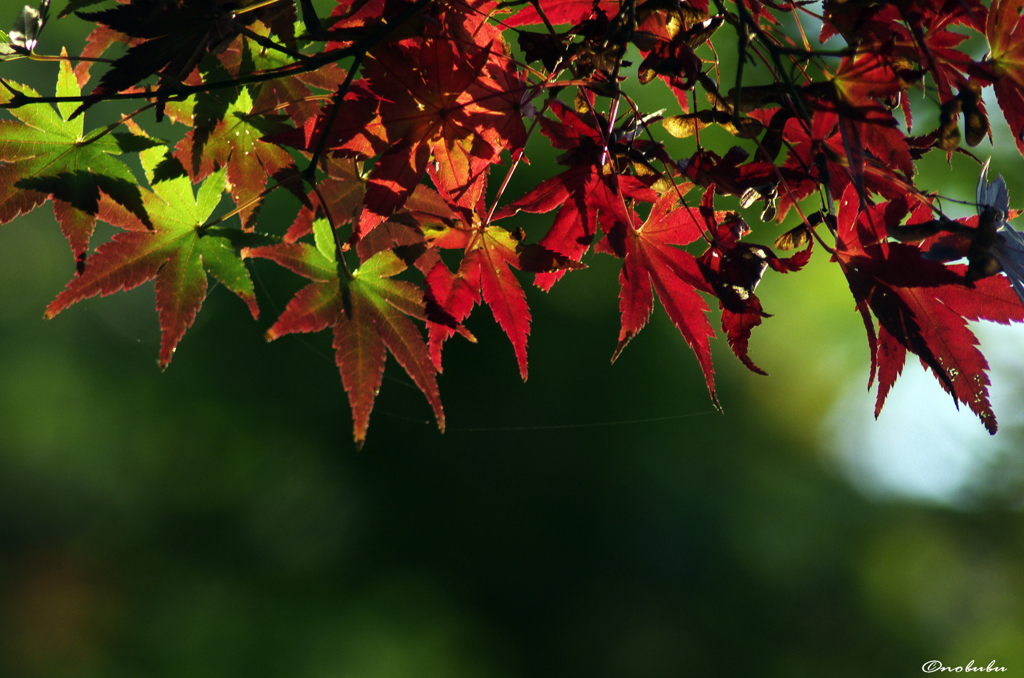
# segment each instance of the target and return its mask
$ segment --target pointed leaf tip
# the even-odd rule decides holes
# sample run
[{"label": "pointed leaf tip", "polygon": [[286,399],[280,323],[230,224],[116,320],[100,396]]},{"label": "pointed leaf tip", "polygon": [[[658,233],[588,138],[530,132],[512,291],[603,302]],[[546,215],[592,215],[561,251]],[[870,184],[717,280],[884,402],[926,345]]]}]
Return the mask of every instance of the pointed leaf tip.
[{"label": "pointed leaf tip", "polygon": [[624,349],[628,344],[636,335],[638,331],[634,332],[630,332],[625,336],[620,338],[611,358],[611,364],[614,364]]}]

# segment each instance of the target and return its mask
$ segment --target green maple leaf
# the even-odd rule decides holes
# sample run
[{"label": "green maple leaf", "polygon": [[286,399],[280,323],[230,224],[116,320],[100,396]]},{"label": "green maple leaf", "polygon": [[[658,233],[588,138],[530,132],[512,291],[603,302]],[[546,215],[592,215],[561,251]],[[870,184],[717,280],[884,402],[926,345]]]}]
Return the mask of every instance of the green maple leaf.
[{"label": "green maple leaf", "polygon": [[[297,177],[298,171],[290,154],[281,147],[262,141],[262,136],[287,129],[281,121],[273,117],[253,114],[253,103],[247,88],[242,88],[237,97],[227,105],[227,109],[218,120],[211,120],[202,116],[197,109],[191,117],[195,128],[189,131],[177,146],[176,156],[194,181],[202,180],[218,168],[226,168],[230,192],[240,210],[243,223],[247,228],[254,225],[269,176],[283,181],[287,176]],[[301,183],[296,182],[297,190],[301,190]]]},{"label": "green maple leaf", "polygon": [[[235,251],[245,245],[263,245],[274,240],[234,229],[204,225],[220,202],[225,188],[225,170],[219,170],[208,177],[194,196],[191,180],[184,176],[154,184],[154,193],[145,192],[143,202],[153,221],[153,230],[148,229],[135,215],[110,200],[101,201],[99,218],[125,229],[99,248],[88,260],[84,273],[74,278],[47,308],[45,318],[51,318],[79,300],[131,289],[156,277],[156,304],[162,333],[159,363],[162,369],[169,364],[178,343],[195,318],[207,294],[207,272],[247,303],[254,318],[259,317],[253,287],[246,267]],[[152,149],[139,154],[151,183],[156,164],[162,157],[162,149]]]},{"label": "green maple leaf", "polygon": [[355,440],[359,446],[364,440],[375,398],[381,387],[387,350],[393,355],[424,394],[433,408],[440,430],[444,431],[444,418],[436,378],[436,370],[420,332],[410,317],[426,320],[424,292],[411,282],[390,279],[407,268],[391,249],[374,254],[351,275],[339,271],[332,247],[333,237],[316,228],[318,248],[302,243],[288,243],[251,250],[250,256],[268,258],[314,281],[297,292],[277,321],[266,334],[268,341],[290,333],[320,331],[329,327],[333,329],[335,357],[353,413]]},{"label": "green maple leaf", "polygon": [[[68,120],[77,103],[59,103],[57,111],[45,104],[26,105],[11,111],[19,120],[0,120],[0,195],[0,225],[41,205],[49,198],[53,198],[56,217],[77,258],[82,262],[95,226],[101,194],[106,194],[148,226],[152,225],[144,207],[137,180],[127,166],[115,156],[159,145],[159,141],[130,134],[110,133],[105,127],[85,135],[83,117]],[[81,91],[69,62],[62,60],[55,94],[62,97],[78,97]],[[0,104],[12,101],[17,94],[4,86],[0,91]],[[10,86],[26,96],[39,96],[31,88],[7,82]]]}]

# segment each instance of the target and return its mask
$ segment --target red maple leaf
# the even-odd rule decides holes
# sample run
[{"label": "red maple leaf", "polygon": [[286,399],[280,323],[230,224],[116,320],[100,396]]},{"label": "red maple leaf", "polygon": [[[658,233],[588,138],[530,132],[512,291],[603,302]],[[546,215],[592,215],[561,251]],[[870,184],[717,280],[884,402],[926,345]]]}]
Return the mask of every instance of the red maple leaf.
[{"label": "red maple leaf", "polygon": [[748,189],[774,183],[777,175],[775,165],[770,162],[761,161],[743,162],[749,158],[749,153],[741,146],[733,146],[721,159],[714,152],[699,148],[691,157],[679,160],[676,165],[685,176],[699,186],[709,188],[722,195],[741,195]]},{"label": "red maple leaf", "polygon": [[300,210],[284,238],[286,242],[294,242],[312,232],[313,221],[321,210],[328,210],[336,227],[353,221],[363,201],[365,189],[363,180],[359,172],[359,167],[355,161],[347,158],[335,158],[328,156],[322,160],[322,166],[328,176],[318,182],[318,189],[328,204],[321,205],[315,191],[310,191],[307,197],[307,202]]},{"label": "red maple leaf", "polygon": [[476,129],[488,123],[489,113],[474,103],[471,88],[479,79],[491,53],[485,48],[465,48],[446,40],[409,40],[400,45],[385,46],[372,52],[364,68],[366,83],[373,96],[380,99],[379,114],[388,145],[370,175],[358,231],[362,235],[388,217],[402,205],[422,178],[431,157],[438,163],[440,175],[450,191],[455,192],[468,185],[491,163],[497,159],[497,152]]},{"label": "red maple leaf", "polygon": [[[721,220],[708,248],[698,259],[705,277],[718,297],[722,315],[722,328],[735,355],[751,371],[763,375],[767,373],[753,363],[748,354],[749,341],[753,328],[760,325],[763,318],[770,317],[762,308],[760,301],[754,292],[767,268],[784,273],[799,271],[810,259],[812,239],[808,241],[808,248],[788,258],[779,258],[766,246],[740,242],[740,238],[750,233],[750,228],[744,221],[733,215]],[[701,206],[706,212],[711,208],[709,196],[713,195],[713,187],[705,193],[705,204]]]},{"label": "red maple leaf", "polygon": [[983,65],[987,74],[995,81],[994,91],[1020,152],[1024,155],[1024,17],[1024,0],[994,0],[989,11],[986,31],[990,52],[989,58]]},{"label": "red maple leaf", "polygon": [[[541,119],[542,130],[556,148],[567,149],[558,161],[569,166],[565,171],[542,182],[536,188],[496,213],[496,219],[521,211],[543,213],[558,209],[553,225],[538,244],[578,263],[592,243],[599,218],[605,231],[617,223],[627,223],[629,219],[624,210],[624,200],[629,199],[654,202],[658,194],[639,178],[615,172],[623,167],[612,161],[616,150],[609,151],[603,139],[605,132],[590,125],[561,102],[555,101],[550,108],[560,120]],[[565,271],[537,275],[536,285],[547,292]]]},{"label": "red maple leaf", "polygon": [[[620,0],[540,0],[539,5],[544,15],[552,25],[569,24],[576,25],[593,16],[596,10],[603,12],[607,16],[616,16],[620,9]],[[505,25],[512,27],[539,24],[543,22],[541,15],[534,6],[528,6],[515,13],[512,17],[505,20]]]},{"label": "red maple leaf", "polygon": [[725,215],[708,209],[708,197],[700,208],[678,207],[679,196],[674,191],[665,193],[655,202],[647,219],[642,225],[635,215],[632,224],[617,223],[598,243],[594,250],[625,259],[619,278],[621,288],[620,297],[621,328],[617,346],[612,358],[613,362],[629,342],[646,324],[653,309],[652,285],[667,313],[697,358],[703,372],[713,403],[720,408],[716,395],[709,340],[716,335],[708,320],[709,307],[697,291],[714,294],[697,260],[689,253],[675,246],[688,244],[700,238],[705,231],[715,232],[718,219]]},{"label": "red maple leaf", "polygon": [[[850,140],[860,138],[853,134],[845,140],[839,128],[841,119],[834,111],[823,108],[815,112],[809,133],[801,119],[791,118],[785,123],[784,138],[792,144],[792,150],[781,169],[787,185],[779,187],[778,213],[780,220],[792,205],[814,191],[817,183],[829,185],[833,196],[841,196],[848,185],[855,184],[854,170],[849,163]],[[879,194],[889,199],[897,199],[908,195],[920,196],[908,178],[895,171],[861,146],[859,150],[854,150],[860,166],[864,191]]]},{"label": "red maple leaf", "polygon": [[285,243],[249,250],[247,255],[270,259],[313,281],[298,291],[266,335],[268,341],[295,332],[317,332],[331,327],[334,335],[335,358],[353,412],[354,436],[358,446],[364,441],[375,399],[382,383],[387,351],[391,353],[430,402],[442,433],[445,421],[436,380],[436,371],[419,330],[410,318],[426,320],[426,309],[423,290],[412,283],[391,278],[406,269],[406,265],[390,250],[379,252],[350,274],[339,272],[339,262],[329,258],[318,248],[302,243]]},{"label": "red maple leaf", "polygon": [[865,166],[869,160],[868,154],[879,162],[882,167],[899,170],[910,180],[915,170],[907,141],[890,112],[880,101],[895,97],[903,91],[904,85],[893,69],[889,61],[878,54],[865,54],[853,59],[845,58],[832,82],[836,94],[819,102],[814,117],[836,118],[851,178],[865,199]]},{"label": "red maple leaf", "polygon": [[944,103],[952,97],[951,85],[962,86],[972,65],[971,57],[955,48],[969,38],[967,34],[950,29],[963,26],[982,32],[987,11],[979,0],[928,0],[921,2],[877,3],[873,4],[840,2],[828,0],[824,7],[828,20],[822,24],[821,38],[822,42],[841,32],[852,45],[857,45],[862,52],[873,54],[875,58],[883,57],[887,63],[907,72],[907,79],[913,79],[911,68],[918,67],[932,75],[938,90],[940,103]]},{"label": "red maple leaf", "polygon": [[[301,127],[290,129],[269,136],[264,139],[280,145],[293,147],[311,153],[318,148],[325,133],[324,147],[331,149],[333,155],[369,159],[383,152],[388,144],[383,126],[378,115],[379,101],[369,90],[365,81],[357,80],[351,84],[342,101],[337,114],[334,113],[335,104],[326,105],[317,115],[307,118]],[[327,122],[333,120],[331,127],[327,129]]]},{"label": "red maple leaf", "polygon": [[[302,129],[309,119],[315,117],[321,110],[311,87],[333,93],[345,80],[346,72],[334,62],[315,70],[265,81],[253,90],[252,110],[258,113],[285,112],[296,127]],[[293,66],[294,59],[278,50],[270,49],[255,40],[240,36],[227,49],[216,55],[232,78],[250,72],[264,72]],[[273,35],[269,26],[257,21],[248,27],[252,34],[265,38]]]},{"label": "red maple leaf", "polygon": [[689,103],[688,94],[702,73],[703,64],[693,49],[709,38],[723,20],[708,20],[686,31],[681,31],[672,37],[665,36],[657,41],[638,68],[638,79],[641,84],[647,84],[657,76],[671,89],[684,113],[689,111]]},{"label": "red maple leaf", "polygon": [[953,97],[951,86],[962,88],[966,81],[965,75],[973,66],[973,60],[957,47],[970,37],[964,33],[950,29],[964,25],[982,33],[988,11],[979,0],[947,0],[940,5],[936,2],[933,7],[919,8],[917,12],[907,11],[904,15],[909,30],[902,30],[911,34],[896,41],[894,56],[907,58],[914,63],[920,63],[932,76],[938,90],[940,103],[944,103]]},{"label": "red maple leaf", "polygon": [[[474,306],[482,301],[490,307],[496,321],[512,342],[522,379],[526,381],[528,374],[526,346],[532,320],[524,292],[511,269],[521,267],[517,248],[519,244],[506,229],[499,226],[465,227],[460,221],[455,228],[445,229],[443,235],[431,234],[434,246],[444,248],[463,248],[465,252],[457,273],[453,275],[443,262],[438,262],[427,276],[427,283],[435,300],[460,323],[467,317]],[[453,329],[436,323],[430,327],[430,344],[435,363],[439,365],[441,346],[454,333]]]},{"label": "red maple leaf", "polygon": [[439,259],[426,274],[430,298],[456,323],[431,323],[429,327],[430,350],[439,371],[443,343],[456,332],[475,306],[482,302],[491,308],[495,320],[506,333],[513,345],[521,376],[525,380],[528,375],[526,346],[532,320],[524,292],[511,268],[538,273],[584,267],[538,244],[526,245],[506,229],[487,220],[484,198],[485,181],[474,184],[473,199],[477,202],[474,209],[453,205],[444,192],[438,194],[422,186],[417,188],[416,196],[407,205],[408,211],[399,218],[410,218],[418,227],[431,247],[437,249],[463,249],[463,258],[454,274]]},{"label": "red maple leaf", "polygon": [[[886,241],[885,233],[899,222],[906,213],[905,204],[881,203],[861,212],[855,189],[848,185],[838,210],[838,242],[833,258],[843,269],[867,329],[872,355],[871,385],[877,370],[879,385],[875,414],[880,413],[887,394],[902,370],[907,351],[916,354],[948,393],[976,413],[990,433],[996,433],[997,423],[988,400],[987,363],[978,348],[978,341],[967,325],[968,320],[986,319],[1004,322],[1024,322],[1024,309],[1004,276],[995,276],[976,281],[969,287],[964,280],[965,266],[947,266],[924,257],[920,248]],[[877,341],[870,313],[878,320]]]},{"label": "red maple leaf", "polygon": [[523,120],[524,95],[528,92],[529,84],[526,73],[518,70],[516,63],[498,50],[492,50],[482,74],[468,89],[469,95],[481,111],[480,121],[487,120],[478,127],[478,131],[494,148],[507,150],[514,156],[525,149],[527,135]]}]

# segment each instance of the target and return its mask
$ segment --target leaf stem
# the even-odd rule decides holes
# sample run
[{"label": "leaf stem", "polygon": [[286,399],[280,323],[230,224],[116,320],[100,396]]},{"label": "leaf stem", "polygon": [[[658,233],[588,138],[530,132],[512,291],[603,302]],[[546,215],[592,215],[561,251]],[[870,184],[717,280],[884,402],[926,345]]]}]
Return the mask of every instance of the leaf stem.
[{"label": "leaf stem", "polygon": [[355,74],[359,70],[364,55],[360,54],[356,56],[348,72],[345,80],[338,88],[333,98],[332,106],[318,140],[317,146],[306,169],[302,173],[304,178],[315,187],[316,183],[316,168],[325,150],[330,131],[336,119],[343,100],[349,90]]},{"label": "leaf stem", "polygon": [[[508,171],[505,176],[501,185],[489,210],[483,225],[487,227],[490,223],[496,208],[512,176],[525,154],[525,143],[524,147],[517,152]],[[527,132],[527,142],[532,135],[540,119],[550,106],[551,100],[550,98],[545,101],[543,109],[535,116],[530,128]]]},{"label": "leaf stem", "polygon": [[82,145],[86,145],[91,144],[110,133],[115,129],[137,115],[155,106],[155,102],[151,102],[129,114],[123,115],[121,119],[106,126],[99,131],[93,130],[88,137],[82,140]]},{"label": "leaf stem", "polygon": [[34,53],[27,56],[31,60],[41,62],[58,62],[62,61],[77,62],[83,62],[104,63],[113,64],[115,60],[97,57],[70,56],[58,55],[42,55]]},{"label": "leaf stem", "polygon": [[299,61],[305,60],[308,56],[302,53],[290,49],[254,32],[246,26],[233,22],[234,27],[242,34],[265,48],[275,50],[283,53]]},{"label": "leaf stem", "polygon": [[344,246],[337,229],[327,202],[322,193],[318,185],[314,183],[313,190],[316,194],[327,219],[333,236],[335,241],[338,263],[347,278],[351,280],[353,276],[348,268],[347,263],[344,257]]},{"label": "leaf stem", "polygon": [[215,219],[204,224],[197,229],[200,235],[204,233],[210,228],[224,222],[248,208],[260,202],[268,195],[274,191],[299,179],[301,175],[297,173],[289,176],[285,179],[265,188],[260,194],[255,197],[236,206],[236,208],[226,213]]}]

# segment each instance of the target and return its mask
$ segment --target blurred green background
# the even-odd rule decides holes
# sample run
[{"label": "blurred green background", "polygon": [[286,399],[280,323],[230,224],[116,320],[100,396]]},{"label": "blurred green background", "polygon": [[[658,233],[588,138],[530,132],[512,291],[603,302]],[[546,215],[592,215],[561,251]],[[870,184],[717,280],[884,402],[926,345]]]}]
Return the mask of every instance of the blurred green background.
[{"label": "blurred green background", "polygon": [[[469,319],[480,344],[451,340],[440,381],[449,430],[440,436],[422,396],[392,360],[362,452],[352,447],[350,414],[326,335],[263,342],[262,334],[303,281],[262,261],[253,262],[263,316],[255,325],[238,299],[216,287],[165,374],[157,369],[158,330],[151,284],[129,293],[86,301],[45,323],[41,312],[73,273],[73,260],[47,206],[0,229],[0,675],[15,677],[418,677],[905,676],[919,674],[924,662],[1005,666],[1005,675],[1024,675],[1024,526],[1020,456],[1024,411],[1021,331],[984,327],[978,330],[993,367],[993,401],[1003,430],[991,440],[970,413],[957,412],[932,377],[910,363],[878,422],[873,421],[864,331],[841,274],[819,250],[801,275],[768,275],[758,291],[771,318],[753,333],[751,356],[771,377],[747,373],[720,340],[714,346],[722,416],[711,408],[696,361],[661,309],[613,367],[608,363],[618,332],[618,262],[590,254],[589,270],[569,275],[548,295],[527,289],[534,318],[528,383],[520,383],[511,346],[484,309]],[[928,157],[920,181],[950,197],[972,199],[978,165],[965,158]],[[1005,136],[997,137],[993,168],[1007,175],[1013,207],[1024,197],[1023,162]],[[48,27],[40,51],[80,47],[83,23],[71,18]],[[54,65],[4,63],[0,74],[52,91]],[[510,196],[559,169],[534,146],[532,176],[517,175]],[[284,199],[267,207],[263,223],[290,223],[296,206]],[[785,228],[756,222],[751,240],[768,244]],[[551,215],[521,220],[532,240],[542,235]]]}]

